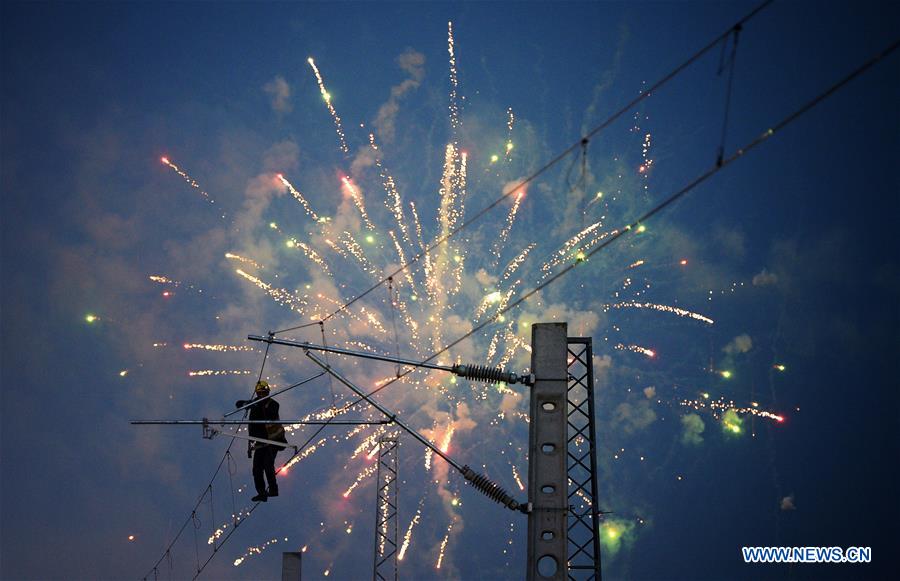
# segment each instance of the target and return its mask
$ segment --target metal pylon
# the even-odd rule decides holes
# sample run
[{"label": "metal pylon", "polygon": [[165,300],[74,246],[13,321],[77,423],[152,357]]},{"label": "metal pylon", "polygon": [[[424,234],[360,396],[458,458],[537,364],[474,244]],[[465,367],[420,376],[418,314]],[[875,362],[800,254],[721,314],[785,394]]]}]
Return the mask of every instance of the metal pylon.
[{"label": "metal pylon", "polygon": [[592,345],[592,338],[568,337],[567,370],[568,379],[567,392],[567,463],[569,512],[567,516],[568,542],[568,578],[575,581],[590,580],[601,581],[601,570],[599,528],[601,515],[598,505],[598,492],[596,451],[595,411]]},{"label": "metal pylon", "polygon": [[375,541],[374,550],[373,581],[398,580],[398,503],[399,483],[398,479],[399,457],[399,437],[394,436],[382,436],[379,440],[377,472]]}]

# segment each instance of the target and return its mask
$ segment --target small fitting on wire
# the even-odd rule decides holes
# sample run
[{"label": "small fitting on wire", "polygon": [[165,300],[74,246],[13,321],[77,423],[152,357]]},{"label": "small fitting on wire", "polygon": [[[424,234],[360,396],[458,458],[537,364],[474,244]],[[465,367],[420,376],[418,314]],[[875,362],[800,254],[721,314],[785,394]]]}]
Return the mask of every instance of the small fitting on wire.
[{"label": "small fitting on wire", "polygon": [[204,417],[202,420],[202,435],[203,439],[211,439],[219,433],[216,429],[210,427],[208,419]]}]

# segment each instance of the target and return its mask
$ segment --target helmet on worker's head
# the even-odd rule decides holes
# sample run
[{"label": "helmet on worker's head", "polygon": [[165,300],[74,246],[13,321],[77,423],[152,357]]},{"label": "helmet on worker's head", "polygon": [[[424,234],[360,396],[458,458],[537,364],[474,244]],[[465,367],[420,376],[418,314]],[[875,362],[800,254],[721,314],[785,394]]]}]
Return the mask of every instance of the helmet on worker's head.
[{"label": "helmet on worker's head", "polygon": [[269,394],[270,388],[268,382],[264,380],[257,381],[255,388],[255,393],[260,396],[264,396]]}]

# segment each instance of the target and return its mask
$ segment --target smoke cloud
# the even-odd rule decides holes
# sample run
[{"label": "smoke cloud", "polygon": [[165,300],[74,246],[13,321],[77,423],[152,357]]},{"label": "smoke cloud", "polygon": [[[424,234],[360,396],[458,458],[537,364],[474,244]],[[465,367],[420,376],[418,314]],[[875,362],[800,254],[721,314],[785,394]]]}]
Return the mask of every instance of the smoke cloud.
[{"label": "smoke cloud", "polygon": [[273,110],[281,115],[292,111],[292,105],[290,101],[291,92],[290,87],[284,78],[280,74],[263,86],[263,91],[270,96],[270,103]]}]

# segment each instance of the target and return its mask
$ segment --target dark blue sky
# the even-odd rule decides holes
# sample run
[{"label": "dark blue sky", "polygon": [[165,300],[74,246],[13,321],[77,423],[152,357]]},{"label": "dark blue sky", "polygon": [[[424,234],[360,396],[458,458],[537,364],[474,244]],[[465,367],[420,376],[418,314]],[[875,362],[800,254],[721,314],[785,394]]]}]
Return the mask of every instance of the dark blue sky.
[{"label": "dark blue sky", "polygon": [[[146,576],[186,518],[225,450],[225,440],[202,441],[198,429],[131,427],[128,419],[217,417],[250,391],[262,353],[182,348],[185,343],[247,346],[246,334],[290,326],[335,306],[313,295],[348,300],[399,261],[387,231],[397,230],[367,136],[373,131],[381,160],[403,196],[407,224],[415,201],[426,241],[435,239],[445,146],[455,140],[468,155],[466,206],[469,216],[568,146],[753,8],[753,3],[418,3],[174,4],[5,2],[2,7],[2,264],[2,480],[0,576],[5,579],[120,579]],[[894,54],[652,220],[646,230],[596,255],[522,307],[450,353],[482,363],[496,334],[512,368],[527,366],[528,356],[511,337],[529,338],[526,323],[568,319],[571,334],[590,334],[595,341],[602,504],[620,541],[603,544],[606,577],[639,579],[886,578],[898,539],[898,391],[894,358],[900,348],[900,268],[898,264],[900,55]],[[400,323],[401,352],[423,358],[469,329],[485,293],[511,288],[522,294],[542,279],[542,263],[583,228],[599,221],[597,233],[623,226],[714,164],[721,131],[725,86],[716,49],[590,142],[583,177],[579,158],[566,158],[529,187],[498,259],[492,255],[511,208],[507,201],[450,245],[464,266],[458,291],[446,286],[428,299],[423,271],[397,288],[423,332]],[[368,434],[334,430],[316,452],[288,471],[278,500],[263,505],[236,531],[204,572],[204,578],[278,578],[281,551],[308,546],[303,572],[311,578],[361,579],[371,574],[374,485],[369,475],[346,501],[341,496],[368,464],[353,453]],[[748,142],[897,38],[897,4],[776,2],[744,27],[737,55],[726,152]],[[410,440],[402,446],[401,537],[420,508],[401,578],[523,578],[525,521],[480,496],[437,460],[426,470],[422,448]],[[418,385],[392,386],[381,400],[439,441],[453,428],[452,453],[520,495],[515,478],[524,473],[527,398],[423,375]],[[206,539],[236,508],[249,507],[249,461],[237,453],[233,487],[222,474],[199,511],[198,552],[190,525],[160,569],[163,578],[189,578],[210,552]],[[744,565],[739,556],[743,545],[872,546],[869,565]],[[337,318],[328,330],[332,342],[393,351],[393,336],[358,318]],[[331,403],[327,381],[281,397],[283,417],[301,417]],[[273,384],[288,385],[314,372],[301,354],[279,349],[265,372]],[[728,433],[727,417],[708,408],[692,413],[683,402],[719,400],[784,415],[781,423],[740,411],[740,434]],[[450,131],[447,21],[453,21],[461,127]],[[309,299],[302,316],[278,304],[234,269]],[[350,152],[345,155],[308,63],[314,57],[342,122]],[[327,246],[343,229],[362,246],[375,275]],[[713,325],[664,312],[620,306],[628,300],[680,307],[716,320]],[[331,224],[315,225],[274,175],[281,172]],[[392,368],[339,361],[353,378],[369,388]],[[348,174],[361,190],[375,227],[368,231],[340,178]],[[533,241],[533,252],[509,281],[500,280],[504,266]],[[381,289],[364,303],[386,326],[390,312]],[[328,274],[299,252],[295,241],[309,243],[330,265]],[[159,159],[165,155],[201,185],[194,190]],[[247,375],[187,376],[197,370],[247,371]],[[257,266],[223,257],[227,251],[254,260]],[[598,190],[604,199],[581,211]]]}]

